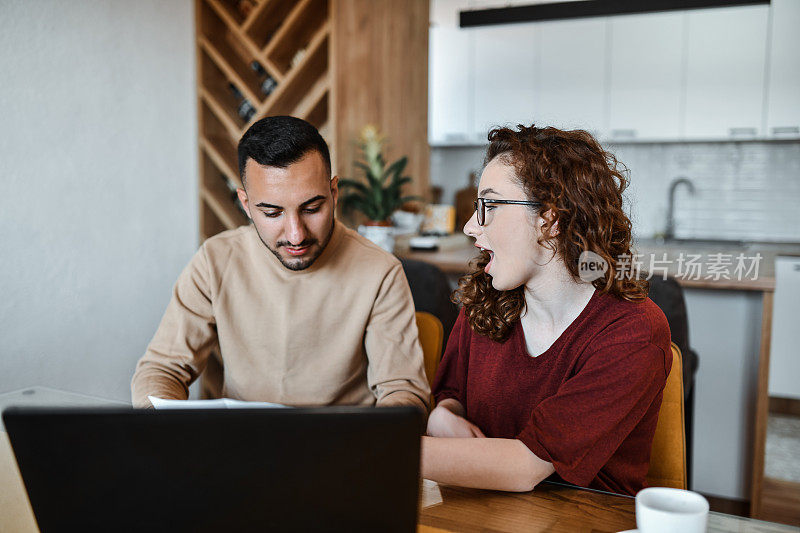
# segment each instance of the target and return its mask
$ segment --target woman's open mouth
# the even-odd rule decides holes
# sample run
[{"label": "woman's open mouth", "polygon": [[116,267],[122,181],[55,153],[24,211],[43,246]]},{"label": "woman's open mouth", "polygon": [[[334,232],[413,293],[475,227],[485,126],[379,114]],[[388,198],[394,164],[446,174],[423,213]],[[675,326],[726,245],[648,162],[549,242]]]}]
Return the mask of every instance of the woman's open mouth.
[{"label": "woman's open mouth", "polygon": [[481,251],[484,252],[488,253],[490,257],[490,261],[485,265],[484,270],[485,273],[489,274],[489,271],[493,263],[494,259],[494,252],[491,250],[486,248],[480,247]]}]

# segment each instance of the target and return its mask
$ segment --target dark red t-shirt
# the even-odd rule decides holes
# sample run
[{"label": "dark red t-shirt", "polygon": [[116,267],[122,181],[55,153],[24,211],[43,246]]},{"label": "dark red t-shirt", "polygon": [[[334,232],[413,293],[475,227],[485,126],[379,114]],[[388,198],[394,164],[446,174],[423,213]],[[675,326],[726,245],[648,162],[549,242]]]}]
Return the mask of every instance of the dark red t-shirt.
[{"label": "dark red t-shirt", "polygon": [[467,419],[477,425],[487,437],[519,439],[540,458],[553,464],[557,475],[572,484],[620,493],[634,494],[645,486],[651,448],[666,379],[672,363],[669,326],[663,312],[649,299],[634,304],[596,291],[583,311],[545,352],[536,357],[528,355],[522,326],[518,320],[506,342],[498,343],[471,331],[463,309],[452,331],[433,386],[436,402],[453,397],[465,407]]}]

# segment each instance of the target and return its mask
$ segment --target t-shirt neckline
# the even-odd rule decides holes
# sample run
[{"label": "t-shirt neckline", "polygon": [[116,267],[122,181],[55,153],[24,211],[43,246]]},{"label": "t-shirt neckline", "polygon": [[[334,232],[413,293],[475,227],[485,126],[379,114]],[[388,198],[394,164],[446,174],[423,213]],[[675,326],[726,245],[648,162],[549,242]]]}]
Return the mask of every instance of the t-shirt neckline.
[{"label": "t-shirt neckline", "polygon": [[517,352],[528,360],[535,361],[541,360],[551,353],[557,351],[556,347],[564,343],[571,334],[579,325],[590,311],[595,306],[600,295],[599,291],[595,289],[591,297],[579,314],[547,349],[538,355],[531,355],[528,351],[522,326],[521,318],[517,320],[513,334],[517,345]]}]

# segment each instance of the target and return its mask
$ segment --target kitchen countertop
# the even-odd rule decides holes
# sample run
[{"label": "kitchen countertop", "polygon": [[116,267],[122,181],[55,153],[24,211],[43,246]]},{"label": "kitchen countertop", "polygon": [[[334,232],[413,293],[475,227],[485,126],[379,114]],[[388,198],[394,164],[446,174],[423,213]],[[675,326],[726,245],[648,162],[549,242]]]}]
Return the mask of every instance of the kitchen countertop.
[{"label": "kitchen countertop", "polygon": [[[638,239],[634,245],[635,262],[642,271],[650,271],[656,276],[668,275],[675,278],[682,286],[690,288],[761,291],[774,291],[775,285],[774,268],[775,258],[780,255],[800,256],[800,243],[776,243],[700,240],[677,240],[664,242],[652,239]],[[435,264],[447,274],[460,275],[468,272],[468,262],[477,255],[471,238],[453,235],[448,237],[439,251],[410,251],[406,239],[399,238],[395,253],[400,257],[424,261]]]}]

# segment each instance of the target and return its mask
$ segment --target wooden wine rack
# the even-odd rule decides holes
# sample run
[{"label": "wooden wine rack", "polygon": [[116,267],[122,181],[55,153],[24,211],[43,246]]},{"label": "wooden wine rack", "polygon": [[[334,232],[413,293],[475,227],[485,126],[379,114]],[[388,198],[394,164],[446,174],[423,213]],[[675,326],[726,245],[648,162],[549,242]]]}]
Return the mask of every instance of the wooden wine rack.
[{"label": "wooden wine rack", "polygon": [[[410,156],[409,172],[414,180],[408,194],[422,194],[428,187],[427,104],[427,48],[428,0],[196,0],[196,34],[200,196],[200,234],[202,239],[249,222],[236,200],[235,190],[240,186],[236,148],[239,139],[254,121],[269,115],[291,115],[303,118],[318,128],[330,147],[335,173],[353,177],[353,160],[357,155],[353,142],[363,124],[374,123],[389,136],[391,143],[388,157]],[[261,89],[265,71],[277,85],[268,95]],[[262,66],[260,74],[253,66],[253,61]],[[250,115],[241,111],[250,107]]]}]

